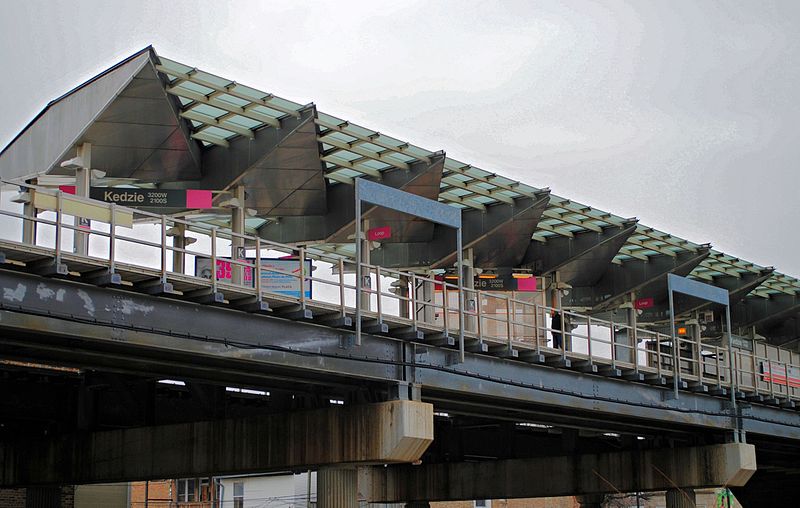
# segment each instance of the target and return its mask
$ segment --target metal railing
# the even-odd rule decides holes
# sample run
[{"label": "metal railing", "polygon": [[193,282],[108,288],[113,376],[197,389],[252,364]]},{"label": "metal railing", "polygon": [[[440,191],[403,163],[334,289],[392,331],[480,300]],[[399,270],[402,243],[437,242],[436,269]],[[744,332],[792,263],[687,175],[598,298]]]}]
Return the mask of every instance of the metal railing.
[{"label": "metal railing", "polygon": [[[356,315],[356,275],[347,272],[355,260],[306,247],[265,240],[253,234],[237,233],[205,223],[101,202],[35,186],[21,186],[25,194],[17,201],[33,201],[36,192],[56,197],[53,208],[32,213],[32,205],[23,206],[4,199],[0,215],[2,244],[11,262],[41,262],[42,258],[65,264],[75,274],[120,273],[123,284],[170,284],[175,293],[220,295],[227,302],[268,301],[271,308],[310,308],[315,316],[346,319]],[[524,360],[547,360],[569,359],[574,367],[620,375],[661,384],[676,375],[689,389],[738,390],[757,398],[800,400],[799,355],[764,344],[752,351],[736,350],[732,358],[726,348],[685,338],[677,338],[679,365],[675,365],[670,335],[548,306],[516,295],[461,288],[465,306],[464,340],[474,352],[509,353]],[[459,286],[445,280],[363,263],[362,316],[368,323],[388,326],[390,330],[419,332],[447,343],[459,334]],[[88,226],[72,224],[66,210],[101,210],[109,220],[92,220]],[[261,262],[268,257],[294,260],[296,270],[277,269]],[[87,255],[73,253],[72,244],[86,237],[88,245]],[[562,327],[553,330],[551,314],[560,311]],[[553,347],[552,333],[561,334],[561,347]],[[316,261],[316,271],[306,272],[308,258]],[[244,245],[246,256],[237,260],[237,245]],[[28,243],[13,239],[27,235]],[[187,270],[193,260],[196,269]],[[321,272],[330,267],[329,276]]]}]

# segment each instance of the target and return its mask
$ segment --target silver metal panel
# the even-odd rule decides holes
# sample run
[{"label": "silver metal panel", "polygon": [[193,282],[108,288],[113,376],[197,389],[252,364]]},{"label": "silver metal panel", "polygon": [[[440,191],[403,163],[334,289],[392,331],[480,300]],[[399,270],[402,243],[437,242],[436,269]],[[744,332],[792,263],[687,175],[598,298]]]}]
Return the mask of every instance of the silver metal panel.
[{"label": "silver metal panel", "polygon": [[667,274],[668,286],[674,291],[698,298],[714,302],[723,305],[728,305],[729,301],[729,294],[727,289],[720,288],[712,285],[703,283],[683,277],[671,273]]},{"label": "silver metal panel", "polygon": [[433,222],[455,228],[461,228],[461,210],[457,208],[396,189],[362,179],[357,179],[356,184],[360,200],[381,206],[427,219]]},{"label": "silver metal panel", "polygon": [[14,178],[42,173],[58,165],[66,155],[74,152],[74,146],[80,139],[84,131],[149,61],[149,50],[144,50],[120,65],[90,81],[62,98],[50,103],[31,124],[0,153],[0,175],[4,178]]}]

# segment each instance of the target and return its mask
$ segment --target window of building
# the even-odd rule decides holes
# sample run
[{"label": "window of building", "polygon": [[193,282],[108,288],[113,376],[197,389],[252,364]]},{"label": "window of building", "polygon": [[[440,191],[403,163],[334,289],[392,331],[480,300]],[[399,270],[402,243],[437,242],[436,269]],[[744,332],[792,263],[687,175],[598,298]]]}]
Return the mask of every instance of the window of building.
[{"label": "window of building", "polygon": [[244,482],[234,482],[233,493],[233,508],[244,508]]},{"label": "window of building", "polygon": [[474,503],[475,508],[491,508],[491,501],[489,500],[475,500]]},{"label": "window of building", "polygon": [[197,497],[196,494],[198,483],[197,479],[181,479],[177,481],[177,502],[191,502],[195,501]]}]

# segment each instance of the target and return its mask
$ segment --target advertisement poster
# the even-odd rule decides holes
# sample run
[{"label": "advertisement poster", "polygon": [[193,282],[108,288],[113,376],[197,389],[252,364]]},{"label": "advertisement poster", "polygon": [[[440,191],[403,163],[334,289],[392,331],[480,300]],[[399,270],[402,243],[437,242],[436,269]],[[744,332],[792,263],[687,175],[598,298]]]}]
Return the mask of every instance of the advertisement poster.
[{"label": "advertisement poster", "polygon": [[[261,283],[262,291],[280,294],[300,298],[300,264],[298,259],[261,259]],[[227,258],[217,258],[215,267],[217,280],[221,282],[231,282],[234,264]],[[197,257],[195,261],[195,275],[210,279],[212,275],[210,258]],[[309,279],[312,272],[312,265],[311,260],[306,260],[306,271],[305,298],[312,298],[312,283]],[[242,267],[244,283],[250,286],[254,285],[253,269],[249,267]],[[246,259],[248,263],[253,263],[255,259]]]}]

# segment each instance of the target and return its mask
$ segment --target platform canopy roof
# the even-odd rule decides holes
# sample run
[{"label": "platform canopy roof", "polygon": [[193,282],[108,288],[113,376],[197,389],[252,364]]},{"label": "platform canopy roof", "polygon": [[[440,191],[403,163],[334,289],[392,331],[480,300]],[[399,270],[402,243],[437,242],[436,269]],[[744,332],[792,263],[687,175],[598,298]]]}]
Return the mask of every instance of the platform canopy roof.
[{"label": "platform canopy roof", "polygon": [[[174,144],[183,159],[176,164],[175,174],[191,174],[192,151],[226,150],[240,137],[253,139],[262,129],[279,128],[286,119],[300,119],[304,111],[313,106],[301,104],[158,55],[149,47],[118,65],[122,65],[139,55],[148,54],[167,94],[177,99],[177,115],[184,120],[185,137],[194,141],[195,146],[189,146],[177,135]],[[320,111],[315,110],[314,120],[320,158],[327,186],[352,185],[354,178],[365,176],[380,179],[384,172],[397,169],[408,170],[419,161],[428,163],[443,152],[430,150]],[[467,210],[485,211],[491,206],[502,203],[513,205],[518,198],[535,198],[546,190],[502,176],[497,172],[445,157],[438,197],[439,201]],[[631,220],[550,193],[549,202],[532,235],[532,241],[546,244],[556,238],[573,238],[581,233],[598,232],[630,224]],[[708,247],[639,223],[611,261],[619,266],[631,260],[649,260],[657,255],[676,258],[681,254],[705,251]],[[691,271],[690,276],[701,280],[712,281],[719,277],[741,278],[749,274],[764,274],[764,267],[712,249],[709,255]],[[800,280],[774,271],[751,294],[767,297],[774,294],[800,294]],[[349,247],[342,245],[319,245],[331,253],[350,253]],[[93,82],[94,78],[63,97],[51,102],[46,109]],[[0,155],[0,170],[3,156],[19,136]],[[141,174],[144,181],[149,173]],[[31,129],[36,119],[26,128]]]}]

